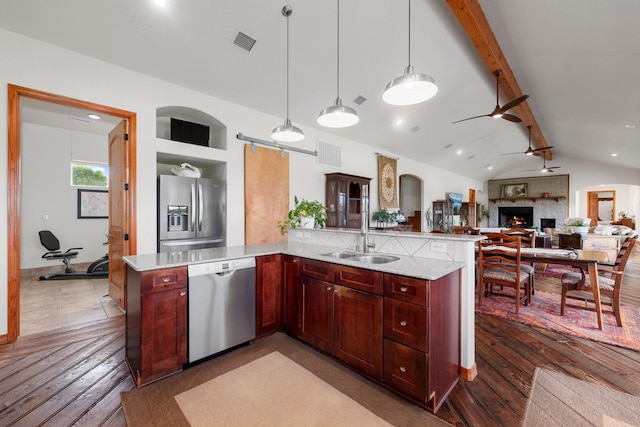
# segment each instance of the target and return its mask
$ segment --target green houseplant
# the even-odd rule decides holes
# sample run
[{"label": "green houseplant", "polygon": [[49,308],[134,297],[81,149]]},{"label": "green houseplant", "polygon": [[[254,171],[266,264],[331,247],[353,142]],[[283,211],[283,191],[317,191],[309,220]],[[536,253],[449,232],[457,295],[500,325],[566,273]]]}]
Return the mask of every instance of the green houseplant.
[{"label": "green houseplant", "polygon": [[302,224],[303,218],[312,217],[314,218],[314,228],[324,228],[327,218],[326,207],[320,202],[316,200],[312,201],[309,201],[305,199],[300,200],[294,195],[294,209],[289,211],[287,219],[283,221],[278,221],[278,225],[282,233],[287,227],[294,228],[304,225]]},{"label": "green houseplant", "polygon": [[382,228],[384,224],[392,223],[395,219],[394,214],[390,212],[385,208],[380,208],[372,214],[371,220],[378,222],[378,228]]}]

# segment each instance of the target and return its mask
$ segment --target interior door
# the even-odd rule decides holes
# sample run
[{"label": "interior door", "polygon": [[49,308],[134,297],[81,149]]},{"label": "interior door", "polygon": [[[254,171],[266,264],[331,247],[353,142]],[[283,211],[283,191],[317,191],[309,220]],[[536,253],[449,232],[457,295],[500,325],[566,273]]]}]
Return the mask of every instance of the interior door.
[{"label": "interior door", "polygon": [[109,187],[109,295],[122,309],[126,309],[126,295],[125,291],[126,273],[125,265],[122,257],[129,253],[126,222],[127,214],[127,197],[126,188],[128,175],[127,154],[128,150],[127,121],[123,119],[109,134],[109,162],[110,166]]}]

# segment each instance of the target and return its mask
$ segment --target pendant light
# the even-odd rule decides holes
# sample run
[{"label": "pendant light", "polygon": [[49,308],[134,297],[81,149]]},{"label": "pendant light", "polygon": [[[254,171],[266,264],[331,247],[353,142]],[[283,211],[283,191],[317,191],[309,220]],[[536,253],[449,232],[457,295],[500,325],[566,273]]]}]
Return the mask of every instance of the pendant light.
[{"label": "pendant light", "polygon": [[292,125],[289,116],[289,17],[292,13],[292,7],[288,5],[284,5],[281,11],[282,15],[287,18],[287,53],[286,76],[286,118],[284,124],[273,129],[270,137],[276,141],[283,142],[298,142],[304,140],[304,134],[302,130]]},{"label": "pendant light", "polygon": [[339,66],[340,62],[340,52],[339,48],[340,42],[340,22],[339,18],[340,12],[340,1],[337,0],[337,85],[337,97],[333,105],[322,110],[317,120],[318,123],[323,126],[333,128],[342,128],[352,126],[359,122],[359,117],[354,109],[343,105],[339,93],[340,70]]},{"label": "pendant light", "polygon": [[411,62],[411,0],[409,0],[409,64],[405,69],[403,75],[394,79],[388,83],[383,94],[383,100],[388,103],[394,105],[414,105],[425,101],[431,98],[437,93],[438,89],[433,78],[428,75],[415,72]]}]

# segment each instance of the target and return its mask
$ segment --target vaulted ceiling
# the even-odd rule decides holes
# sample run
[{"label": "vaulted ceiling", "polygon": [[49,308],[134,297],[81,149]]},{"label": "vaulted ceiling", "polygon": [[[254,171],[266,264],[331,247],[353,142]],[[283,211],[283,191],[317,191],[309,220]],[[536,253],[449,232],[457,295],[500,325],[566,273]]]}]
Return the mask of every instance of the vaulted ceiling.
[{"label": "vaulted ceiling", "polygon": [[[528,146],[526,125],[533,125],[534,146],[554,146],[547,165],[561,165],[564,157],[615,165],[637,172],[640,167],[640,101],[635,91],[635,78],[640,66],[640,51],[635,22],[640,14],[640,3],[636,0],[599,1],[593,0],[411,0],[411,63],[417,71],[433,76],[439,88],[437,96],[420,105],[400,107],[385,104],[380,98],[387,82],[401,74],[409,61],[408,1],[348,0],[340,1],[340,95],[344,104],[356,108],[361,122],[351,128],[332,130],[322,128],[315,122],[320,110],[332,104],[337,95],[336,50],[336,1],[167,0],[169,6],[160,10],[150,1],[112,0],[100,3],[83,1],[1,0],[0,27],[279,117],[272,126],[280,125],[286,114],[286,20],[279,11],[287,3],[293,7],[290,23],[290,119],[302,129],[320,128],[329,134],[344,137],[481,180],[505,174],[532,175],[521,171],[542,167],[542,158],[507,153],[524,152]],[[496,104],[493,70],[502,69],[500,105],[524,93],[531,97],[510,112],[524,119],[522,124],[485,117],[454,124],[457,120],[490,113]],[[239,30],[257,41],[249,53],[232,43]],[[271,128],[252,136],[268,140]],[[309,138],[300,144],[306,148],[316,146]],[[360,105],[353,102],[359,96],[367,99]]]}]

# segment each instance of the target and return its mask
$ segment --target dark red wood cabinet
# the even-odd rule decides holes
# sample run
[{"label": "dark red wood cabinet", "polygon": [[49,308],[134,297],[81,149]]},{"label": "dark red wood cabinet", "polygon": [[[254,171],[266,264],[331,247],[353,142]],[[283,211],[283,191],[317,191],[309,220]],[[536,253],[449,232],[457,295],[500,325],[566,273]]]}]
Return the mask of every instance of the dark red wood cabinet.
[{"label": "dark red wood cabinet", "polygon": [[270,255],[256,257],[256,337],[259,338],[270,334],[277,331],[281,328],[282,320],[282,262],[280,254]]},{"label": "dark red wood cabinet", "polygon": [[127,266],[127,275],[126,348],[126,359],[135,380],[137,387],[180,371],[187,359],[187,267],[170,268],[143,272],[138,272]]},{"label": "dark red wood cabinet", "polygon": [[432,412],[436,411],[459,379],[460,357],[460,273],[457,271],[436,280],[425,280],[384,273],[384,382],[405,394],[427,405]]}]

